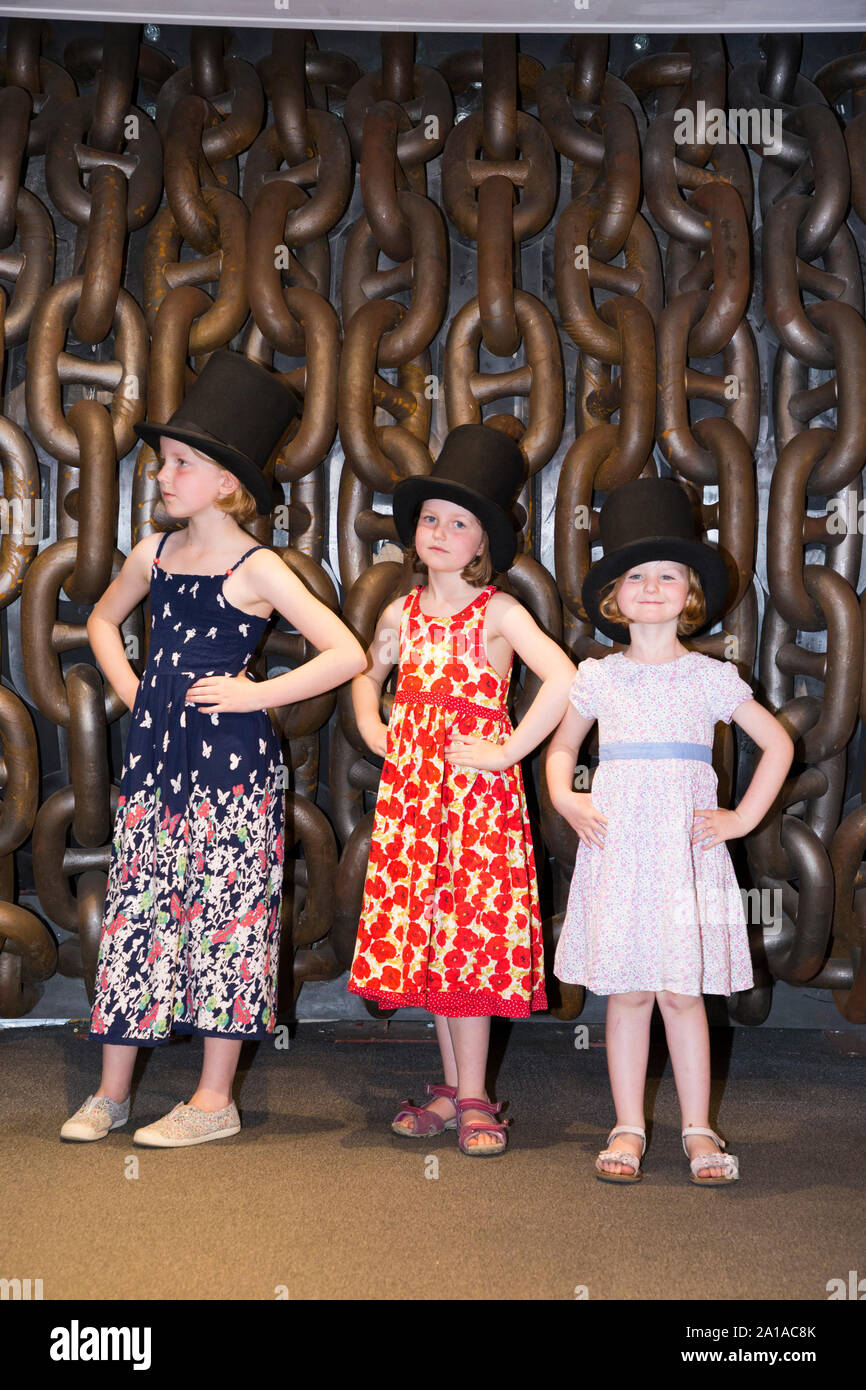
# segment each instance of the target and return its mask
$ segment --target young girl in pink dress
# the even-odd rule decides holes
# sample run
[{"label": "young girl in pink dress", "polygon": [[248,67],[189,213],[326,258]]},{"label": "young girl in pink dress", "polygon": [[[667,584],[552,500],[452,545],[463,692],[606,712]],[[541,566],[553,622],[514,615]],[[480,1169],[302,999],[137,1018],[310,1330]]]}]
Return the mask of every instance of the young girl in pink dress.
[{"label": "young girl in pink dress", "polygon": [[[703,993],[730,994],[753,986],[746,921],[733,865],[724,842],[748,834],[762,819],[777,796],[794,754],[791,739],[775,718],[758,704],[733,665],[684,648],[678,639],[715,620],[724,608],[729,580],[721,554],[696,538],[688,495],[674,479],[637,479],[616,489],[602,507],[600,517],[604,558],[590,568],[583,585],[583,607],[599,629],[629,647],[602,659],[583,660],[570,692],[571,705],[548,748],[547,775],[552,804],[578,833],[580,843],[554,967],[557,978],[609,996],[606,1029],[608,1064],[617,1122],[608,1139],[620,1142],[598,1155],[596,1176],[605,1181],[638,1182],[645,1143],[643,1106],[651,1013],[656,999],[662,1014],[682,1113],[682,1140],[694,1182],[704,1186],[729,1184],[738,1177],[737,1161],[709,1125],[710,1056]],[[711,758],[714,724],[734,719],[764,751],[737,811],[718,809]],[[599,720],[599,764],[589,794],[571,790],[575,761],[594,721]]]},{"label": "young girl in pink dress", "polygon": [[[429,476],[401,481],[394,493],[394,521],[413,562],[427,568],[427,582],[385,607],[370,647],[370,669],[352,683],[358,729],[372,750],[385,758],[377,801],[356,949],[348,989],[387,1007],[420,1006],[434,1013],[445,1083],[427,1086],[428,1106],[403,1105],[391,1127],[399,1135],[415,1138],[459,1126],[459,1148],[472,1157],[502,1154],[506,1145],[505,1125],[491,1122],[501,1108],[488,1100],[485,1079],[491,1015],[522,1017],[546,1006],[535,863],[519,762],[558,724],[575,668],[518,602],[487,581],[510,568],[517,542],[509,511],[523,481],[524,464],[521,450],[508,436],[481,425],[461,425],[450,433]],[[514,650],[543,683],[517,730],[512,730],[506,706]],[[383,724],[378,709],[383,682],[398,658],[400,672],[389,723]]]}]

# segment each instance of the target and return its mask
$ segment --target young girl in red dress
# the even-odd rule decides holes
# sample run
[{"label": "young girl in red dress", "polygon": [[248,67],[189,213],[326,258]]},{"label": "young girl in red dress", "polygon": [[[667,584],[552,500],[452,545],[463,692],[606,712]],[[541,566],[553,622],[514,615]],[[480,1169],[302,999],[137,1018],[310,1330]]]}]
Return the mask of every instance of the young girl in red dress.
[{"label": "young girl in red dress", "polygon": [[[429,477],[404,479],[393,492],[394,520],[414,568],[427,571],[427,582],[384,608],[369,652],[370,668],[352,682],[358,730],[372,750],[385,758],[379,788],[356,948],[348,989],[385,1007],[418,1006],[433,1012],[445,1081],[426,1088],[432,1099],[423,1108],[405,1103],[391,1124],[395,1133],[414,1138],[457,1127],[460,1149],[468,1155],[499,1155],[506,1147],[505,1124],[492,1122],[500,1108],[487,1097],[485,1080],[491,1015],[521,1017],[547,1007],[535,866],[520,763],[553,729],[564,712],[576,668],[519,603],[487,581],[511,568],[517,539],[509,511],[522,485],[525,464],[519,447],[504,434],[480,425],[461,425],[450,433]],[[514,650],[543,683],[519,727],[512,730],[506,704]],[[395,661],[399,661],[398,683],[388,726],[379,716],[380,690]]]}]

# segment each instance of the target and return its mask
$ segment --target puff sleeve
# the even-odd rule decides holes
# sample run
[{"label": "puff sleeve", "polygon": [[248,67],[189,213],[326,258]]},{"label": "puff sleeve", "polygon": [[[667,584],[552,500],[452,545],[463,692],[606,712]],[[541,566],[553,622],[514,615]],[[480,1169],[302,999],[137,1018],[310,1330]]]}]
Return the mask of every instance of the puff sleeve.
[{"label": "puff sleeve", "polygon": [[569,700],[583,718],[596,719],[598,712],[597,699],[598,669],[601,663],[596,659],[588,658],[579,664],[576,676],[569,690]]},{"label": "puff sleeve", "polygon": [[754,698],[754,691],[739,675],[735,663],[709,658],[709,679],[707,683],[708,702],[713,722],[721,721],[729,724],[736,708],[743,702]]}]

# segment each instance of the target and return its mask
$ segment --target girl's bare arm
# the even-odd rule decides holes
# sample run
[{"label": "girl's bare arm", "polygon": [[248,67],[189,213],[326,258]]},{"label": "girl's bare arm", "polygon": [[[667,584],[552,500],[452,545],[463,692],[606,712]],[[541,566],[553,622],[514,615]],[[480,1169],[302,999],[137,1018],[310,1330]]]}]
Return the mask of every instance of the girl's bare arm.
[{"label": "girl's bare arm", "polygon": [[356,676],[352,683],[352,699],[358,731],[368,746],[380,756],[384,756],[387,727],[382,721],[379,712],[381,689],[391,669],[399,661],[399,626],[403,598],[394,600],[383,610],[367,655],[367,669]]},{"label": "girl's bare arm", "polygon": [[313,659],[294,670],[258,683],[256,690],[261,693],[263,709],[301,701],[338,687],[365,667],[366,661],[363,649],[349,629],[335,613],[313,595],[275,552],[264,549],[251,558],[255,560],[254,581],[257,595],[266,600],[296,628],[318,652]]},{"label": "girl's bare arm", "polygon": [[743,834],[747,834],[759,824],[773,804],[782,786],[793,759],[794,744],[787,732],[775,717],[755,700],[746,700],[734,710],[732,718],[763,751],[755,769],[747,791],[735,809],[736,816],[746,825]]},{"label": "girl's bare arm", "polygon": [[594,805],[591,794],[575,792],[573,788],[574,770],[580,747],[595,720],[580,715],[575,707],[570,703],[548,746],[545,767],[550,800],[554,808],[576,832],[583,842],[602,847],[607,819]]},{"label": "girl's bare arm", "polygon": [[151,564],[161,535],[155,533],[146,537],[136,545],[127,557],[120,571],[94,607],[87,621],[86,627],[91,648],[98,663],[112,687],[130,709],[134,703],[140,681],[127,658],[119,626],[149,593]]},{"label": "girl's bare arm", "polygon": [[573,786],[574,772],[580,748],[595,720],[581,716],[570,701],[567,708],[547,747],[545,766],[549,796],[553,807],[561,814],[569,797],[574,795]]},{"label": "girl's bare arm", "polygon": [[[529,613],[520,603],[506,595],[496,595],[497,606],[496,626],[491,635],[501,634],[510,644],[527,667],[542,680],[542,685],[524,716],[502,747],[512,765],[525,757],[559,724],[567,705],[569,689],[576,675],[575,667],[559,646],[538,627]],[[499,604],[500,596],[506,602]]]}]

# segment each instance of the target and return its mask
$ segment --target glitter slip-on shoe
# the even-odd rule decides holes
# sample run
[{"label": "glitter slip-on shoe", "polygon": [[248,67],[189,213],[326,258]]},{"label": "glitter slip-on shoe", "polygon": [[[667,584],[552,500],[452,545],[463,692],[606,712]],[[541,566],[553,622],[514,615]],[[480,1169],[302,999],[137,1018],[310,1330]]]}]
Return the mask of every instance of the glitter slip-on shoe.
[{"label": "glitter slip-on shoe", "polygon": [[123,1103],[118,1103],[105,1096],[95,1097],[91,1094],[74,1114],[64,1123],[60,1131],[60,1140],[67,1142],[89,1142],[106,1137],[110,1130],[125,1124],[129,1117],[130,1101],[129,1096]]},{"label": "glitter slip-on shoe", "polygon": [[135,1131],[132,1139],[135,1144],[149,1147],[164,1148],[188,1146],[232,1136],[240,1131],[241,1126],[236,1104],[232,1101],[225,1108],[212,1112],[204,1111],[192,1105],[180,1102],[167,1114],[153,1123]]}]

